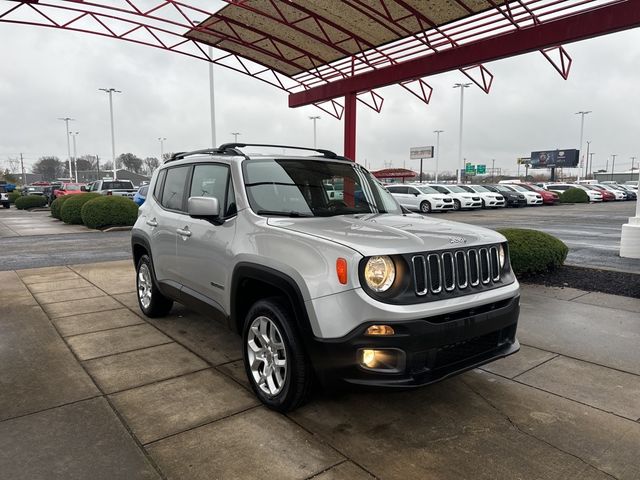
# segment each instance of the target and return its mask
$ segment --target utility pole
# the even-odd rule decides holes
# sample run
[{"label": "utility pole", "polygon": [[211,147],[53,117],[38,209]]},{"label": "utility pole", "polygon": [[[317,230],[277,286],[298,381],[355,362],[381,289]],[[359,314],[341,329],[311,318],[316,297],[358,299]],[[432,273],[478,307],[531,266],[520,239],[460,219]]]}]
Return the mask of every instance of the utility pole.
[{"label": "utility pole", "polygon": [[587,141],[586,163],[585,164],[585,172],[584,177],[587,178],[588,176],[589,159],[589,155],[590,145],[591,141]]},{"label": "utility pole", "polygon": [[316,125],[316,121],[322,117],[319,116],[309,116],[308,118],[313,121],[313,145],[314,149],[317,148],[317,136]]},{"label": "utility pole", "polygon": [[580,159],[578,173],[579,171],[577,181],[581,180],[580,179],[580,171],[583,165],[583,154],[582,147],[583,141],[584,121],[584,116],[592,112],[590,111],[580,111],[575,113],[577,114],[575,115],[581,115],[580,141],[579,146]]},{"label": "utility pole", "polygon": [[74,161],[73,161],[75,172],[75,182],[78,183],[77,161],[77,153],[76,142],[76,138],[79,133],[80,132],[69,132],[69,135],[73,137],[73,153],[74,153],[73,157]]},{"label": "utility pole", "polygon": [[634,169],[635,159],[638,157],[633,156],[631,157],[630,157],[632,161],[631,168],[631,172],[633,175]]},{"label": "utility pole", "polygon": [[444,130],[435,130],[434,133],[436,133],[436,165],[435,180],[436,184],[438,182],[439,168],[439,156],[440,158],[439,151],[439,146],[440,142],[439,141],[440,133],[444,133]]},{"label": "utility pole", "polygon": [[589,164],[589,172],[593,179],[593,160],[594,152],[592,152],[588,155],[590,155]]},{"label": "utility pole", "polygon": [[612,154],[612,167],[610,180],[613,181],[613,177],[615,168],[615,161],[617,154]]},{"label": "utility pole", "polygon": [[117,172],[115,143],[114,126],[113,108],[112,95],[114,93],[122,93],[122,92],[113,88],[100,88],[99,90],[109,94],[109,99],[110,114],[111,134],[112,150],[113,172],[113,180],[117,180]]},{"label": "utility pole", "polygon": [[213,67],[214,65],[212,61],[213,57],[213,50],[210,45],[208,49],[209,61],[209,72],[210,104],[211,130],[212,148],[215,149],[216,147],[216,132],[215,109],[214,81],[214,72]]},{"label": "utility pole", "polygon": [[472,83],[456,83],[453,88],[460,88],[460,106],[459,129],[459,138],[458,161],[458,171],[457,182],[462,184],[462,172],[464,169],[462,144],[463,136],[463,116],[464,94],[464,89],[469,87]]},{"label": "utility pole", "polygon": [[23,154],[21,152],[20,154],[21,170],[22,176],[23,186],[26,185],[26,176],[24,166],[23,158]]},{"label": "utility pole", "polygon": [[69,130],[69,121],[74,121],[74,118],[65,117],[63,118],[58,118],[58,120],[61,120],[65,122],[65,131],[67,144],[68,154],[68,162],[69,174],[69,178],[71,178],[72,167],[71,162],[71,151],[70,147]]},{"label": "utility pole", "polygon": [[491,179],[492,183],[494,182],[495,168],[495,159],[492,159],[492,175]]},{"label": "utility pole", "polygon": [[233,132],[231,133],[234,137],[234,143],[237,143],[237,137],[242,134],[239,132]]},{"label": "utility pole", "polygon": [[98,155],[96,155],[96,162],[97,172],[97,176],[96,180],[100,180],[100,159]]},{"label": "utility pole", "polygon": [[[160,164],[162,164],[164,160],[164,141],[168,140],[167,139],[163,137],[158,137],[158,139],[160,143],[160,153],[161,151],[160,160]],[[215,149],[215,143],[213,148]]]}]

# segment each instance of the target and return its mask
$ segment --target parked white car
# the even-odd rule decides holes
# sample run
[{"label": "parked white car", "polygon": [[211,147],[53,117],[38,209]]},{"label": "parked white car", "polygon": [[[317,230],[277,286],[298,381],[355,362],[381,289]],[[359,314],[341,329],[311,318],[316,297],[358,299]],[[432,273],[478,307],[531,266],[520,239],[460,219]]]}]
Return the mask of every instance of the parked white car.
[{"label": "parked white car", "polygon": [[532,205],[543,205],[543,198],[539,193],[531,191],[527,189],[520,185],[514,184],[507,184],[506,187],[524,195],[527,201],[527,205],[531,206]]},{"label": "parked white car", "polygon": [[470,193],[456,185],[440,184],[430,184],[429,186],[441,193],[448,195],[453,199],[454,210],[469,209],[482,208],[482,201],[479,195]]},{"label": "parked white car", "polygon": [[386,188],[402,206],[410,210],[418,211],[422,213],[428,213],[432,211],[445,211],[454,209],[454,203],[452,198],[439,192],[430,186],[426,185],[403,185],[390,185]]},{"label": "parked white car", "polygon": [[570,188],[578,188],[584,190],[588,194],[590,202],[602,202],[603,198],[601,193],[595,190],[588,188],[583,185],[573,184],[548,184],[547,190],[555,192],[561,194]]},{"label": "parked white car", "polygon": [[476,194],[481,198],[483,208],[488,208],[505,207],[505,198],[501,195],[497,193],[491,191],[480,185],[457,185],[461,188],[471,193]]}]

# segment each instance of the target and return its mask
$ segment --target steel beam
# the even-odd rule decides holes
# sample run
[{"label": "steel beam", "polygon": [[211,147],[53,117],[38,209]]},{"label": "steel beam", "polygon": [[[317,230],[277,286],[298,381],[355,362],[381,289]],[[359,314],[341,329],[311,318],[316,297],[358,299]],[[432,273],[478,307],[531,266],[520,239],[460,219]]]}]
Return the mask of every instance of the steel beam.
[{"label": "steel beam", "polygon": [[349,159],[355,161],[356,155],[356,121],[357,99],[356,94],[350,93],[345,96],[344,121],[344,156]]},{"label": "steel beam", "polygon": [[603,35],[633,28],[640,26],[640,0],[627,0],[622,2],[604,6],[542,23],[446,50],[423,57],[360,74],[289,95],[289,106],[293,108],[307,105],[402,82],[478,64]]}]

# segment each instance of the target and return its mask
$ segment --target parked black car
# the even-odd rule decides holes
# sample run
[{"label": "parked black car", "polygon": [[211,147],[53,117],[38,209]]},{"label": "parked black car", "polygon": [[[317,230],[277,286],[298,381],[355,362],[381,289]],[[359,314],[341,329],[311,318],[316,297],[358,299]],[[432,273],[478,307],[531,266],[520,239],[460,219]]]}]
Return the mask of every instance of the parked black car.
[{"label": "parked black car", "polygon": [[484,187],[493,192],[498,193],[504,196],[506,201],[506,206],[519,207],[523,207],[527,205],[527,201],[524,195],[520,193],[511,190],[503,185],[483,185]]}]

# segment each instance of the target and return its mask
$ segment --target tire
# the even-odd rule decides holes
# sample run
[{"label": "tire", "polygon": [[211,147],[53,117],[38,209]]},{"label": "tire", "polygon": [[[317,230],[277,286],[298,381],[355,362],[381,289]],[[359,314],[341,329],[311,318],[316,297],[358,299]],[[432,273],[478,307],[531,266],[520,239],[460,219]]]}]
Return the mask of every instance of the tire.
[{"label": "tire", "polygon": [[489,207],[487,207],[484,199],[481,200],[482,204],[481,207],[482,209],[486,209]]},{"label": "tire", "polygon": [[[294,318],[284,301],[276,297],[257,301],[250,309],[245,320],[243,331],[243,357],[246,375],[253,390],[258,399],[269,408],[283,413],[294,410],[307,400],[311,391],[313,374],[300,338],[296,331]],[[266,334],[267,340],[263,339]]]},{"label": "tire", "polygon": [[136,287],[138,303],[141,310],[148,318],[157,318],[166,316],[170,311],[173,305],[173,300],[163,295],[158,289],[150,259],[148,255],[142,255],[137,264],[136,269]]},{"label": "tire", "polygon": [[422,203],[421,201],[419,208],[421,213],[430,213],[431,211],[431,206],[429,202],[427,201],[423,201]]},{"label": "tire", "polygon": [[3,208],[8,209],[10,208],[10,204],[9,203],[5,203],[4,205],[3,203]]},{"label": "tire", "polygon": [[453,210],[456,211],[460,211],[461,209],[461,204],[459,200],[455,199],[454,200],[454,206]]}]

